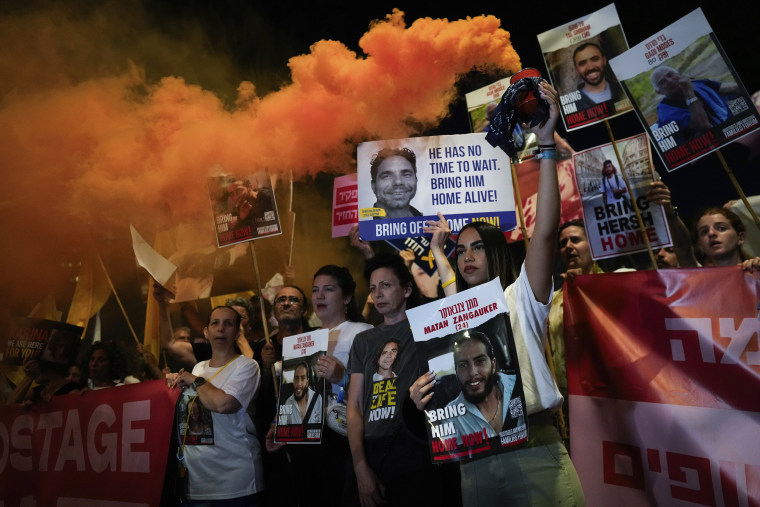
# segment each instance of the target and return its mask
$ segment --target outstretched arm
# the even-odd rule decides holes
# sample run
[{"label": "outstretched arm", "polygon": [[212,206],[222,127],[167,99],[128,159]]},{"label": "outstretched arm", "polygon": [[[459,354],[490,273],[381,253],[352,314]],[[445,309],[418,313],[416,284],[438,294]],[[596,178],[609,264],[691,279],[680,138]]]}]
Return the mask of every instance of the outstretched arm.
[{"label": "outstretched arm", "polygon": [[[525,267],[527,276],[536,300],[544,303],[548,302],[552,285],[552,271],[554,260],[555,245],[560,216],[560,197],[555,154],[555,158],[541,158],[537,199],[536,222],[532,238],[526,254]],[[547,82],[543,81],[540,86],[540,97],[549,102],[549,117],[545,122],[534,129],[540,145],[553,146],[555,127],[559,116],[558,97],[556,90]]]}]

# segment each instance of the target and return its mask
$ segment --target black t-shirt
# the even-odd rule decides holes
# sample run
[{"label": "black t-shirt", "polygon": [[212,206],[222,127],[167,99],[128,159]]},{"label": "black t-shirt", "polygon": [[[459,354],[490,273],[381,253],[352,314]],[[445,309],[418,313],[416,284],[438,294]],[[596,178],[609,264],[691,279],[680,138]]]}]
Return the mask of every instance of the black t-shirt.
[{"label": "black t-shirt", "polygon": [[[391,437],[404,426],[403,407],[408,397],[409,386],[419,377],[419,372],[416,348],[408,321],[404,320],[389,326],[383,324],[358,334],[351,349],[348,367],[349,374],[362,374],[364,378],[364,391],[362,395],[364,411],[364,439]],[[392,338],[398,341],[398,353],[392,367],[395,377],[388,379],[380,378],[377,374],[378,367],[377,361],[384,347]]]}]

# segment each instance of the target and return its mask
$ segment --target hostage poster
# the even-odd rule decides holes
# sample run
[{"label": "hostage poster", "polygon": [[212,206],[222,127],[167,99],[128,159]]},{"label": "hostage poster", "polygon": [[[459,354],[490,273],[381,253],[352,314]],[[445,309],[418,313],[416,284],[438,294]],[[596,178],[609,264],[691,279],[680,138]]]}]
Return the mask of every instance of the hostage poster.
[{"label": "hostage poster", "polygon": [[701,10],[697,9],[611,61],[614,72],[633,101],[635,110],[658,154],[670,172],[713,151],[758,128],[760,117],[739,77],[722,48]]},{"label": "hostage poster", "polygon": [[26,359],[39,361],[60,366],[65,369],[75,361],[80,341],[83,331],[81,327],[50,320],[27,318],[17,318],[12,322],[8,339],[6,346],[0,357],[6,364],[22,365]]},{"label": "hostage poster", "polygon": [[[518,163],[514,165],[528,238],[532,236],[536,215],[537,194],[539,175],[539,162],[533,155],[538,146],[536,134],[524,133],[518,124],[513,135],[524,140],[524,148],[518,154]],[[581,202],[573,175],[572,147],[556,135],[558,152],[557,168],[561,201],[561,223],[581,218]],[[509,78],[505,78],[473,91],[465,95],[471,126],[473,132],[484,132],[490,124],[491,118],[503,94],[509,86]],[[506,234],[507,242],[522,241],[522,227],[516,227]]]},{"label": "hostage poster", "polygon": [[633,107],[607,61],[629,49],[614,3],[609,6],[538,35],[538,39],[549,74],[550,80],[560,95],[561,115],[568,131],[594,124],[629,111]]},{"label": "hostage poster", "polygon": [[322,436],[325,399],[325,380],[317,375],[317,359],[326,353],[328,345],[329,329],[320,329],[314,331],[284,338],[282,367],[275,432],[275,442],[300,443],[320,443]]},{"label": "hostage poster", "polygon": [[407,311],[418,354],[427,371],[435,372],[434,394],[424,411],[432,461],[436,463],[477,458],[522,447],[528,438],[527,413],[515,346],[508,329],[507,306],[499,280],[495,279],[487,283],[431,303]]},{"label": "hostage poster", "polygon": [[208,184],[218,245],[221,247],[282,233],[274,193],[269,176],[262,171],[253,174],[239,175],[225,174],[209,177]]},{"label": "hostage poster", "polygon": [[[592,258],[598,260],[647,250],[644,234],[646,234],[653,249],[670,246],[672,241],[662,206],[650,204],[645,195],[654,179],[648,141],[645,133],[630,138],[616,141],[617,146],[623,165],[620,169],[612,144],[607,144],[576,153],[574,157],[576,183],[581,193],[584,221]],[[641,230],[632,203],[634,199],[638,207],[645,230]],[[633,195],[629,195],[622,172],[628,177]]]},{"label": "hostage poster", "polygon": [[455,235],[465,224],[478,220],[488,221],[505,231],[511,230],[516,224],[513,192],[511,184],[509,160],[504,152],[486,142],[484,133],[376,141],[361,143],[357,150],[359,209],[359,234],[362,239],[368,241],[421,236],[426,220],[437,219],[437,212],[444,213]]}]

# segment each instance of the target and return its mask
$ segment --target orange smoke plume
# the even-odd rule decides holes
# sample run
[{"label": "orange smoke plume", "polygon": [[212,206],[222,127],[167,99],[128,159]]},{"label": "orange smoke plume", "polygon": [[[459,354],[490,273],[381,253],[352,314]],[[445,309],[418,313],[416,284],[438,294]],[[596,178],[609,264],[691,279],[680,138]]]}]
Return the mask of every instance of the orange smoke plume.
[{"label": "orange smoke plume", "polygon": [[[320,171],[349,172],[356,169],[353,154],[357,142],[367,139],[411,136],[438,123],[447,113],[457,77],[475,68],[519,69],[520,61],[498,19],[488,15],[456,21],[424,18],[406,26],[402,12],[396,10],[384,20],[374,22],[359,43],[366,56],[359,56],[339,42],[326,40],[314,43],[309,54],[290,59],[292,83],[260,98],[251,82],[240,83],[234,105],[229,107],[216,93],[185,82],[181,77],[167,77],[151,83],[138,60],[126,71],[109,76],[74,76],[65,59],[77,52],[66,44],[78,44],[70,25],[46,22],[44,43],[58,45],[44,50],[49,68],[63,76],[39,81],[30,69],[27,87],[23,75],[15,74],[12,82],[0,85],[0,162],[4,177],[0,205],[5,257],[1,288],[7,295],[20,288],[49,284],[61,253],[87,236],[99,240],[115,235],[126,235],[129,222],[146,234],[171,224],[211,215],[205,177],[219,165],[231,173],[264,169],[312,176]],[[25,32],[6,20],[0,24],[13,37],[22,37]],[[17,57],[24,58],[22,47],[17,46]]]}]

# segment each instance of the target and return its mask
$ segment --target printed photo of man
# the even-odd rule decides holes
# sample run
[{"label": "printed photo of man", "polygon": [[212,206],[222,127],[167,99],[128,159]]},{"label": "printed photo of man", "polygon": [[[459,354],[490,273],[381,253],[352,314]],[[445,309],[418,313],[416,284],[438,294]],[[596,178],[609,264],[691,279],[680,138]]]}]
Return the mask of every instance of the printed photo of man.
[{"label": "printed photo of man", "polygon": [[308,424],[321,423],[322,407],[322,402],[321,395],[317,394],[310,386],[311,380],[311,369],[307,363],[304,361],[297,364],[294,371],[293,384],[294,392],[285,402],[280,408],[280,424],[288,425],[291,424],[303,424],[306,419]]},{"label": "printed photo of man", "polygon": [[378,357],[377,362],[377,370],[375,374],[373,374],[373,381],[377,382],[384,379],[396,378],[396,374],[392,369],[398,355],[399,349],[399,342],[395,340],[390,340],[385,344]]},{"label": "printed photo of man", "polygon": [[577,46],[573,52],[573,65],[576,72],[583,81],[578,88],[582,98],[575,102],[578,109],[586,109],[603,102],[612,100],[613,104],[610,108],[610,113],[614,113],[614,104],[622,97],[622,90],[619,83],[608,80],[607,58],[601,46],[593,42],[587,42]]},{"label": "printed photo of man", "polygon": [[453,351],[455,372],[461,392],[448,406],[464,405],[467,413],[452,419],[459,436],[481,432],[485,429],[488,437],[496,436],[503,428],[516,379],[514,375],[508,375],[497,371],[497,364],[492,344],[486,335],[478,331],[469,331],[455,342]]},{"label": "printed photo of man", "polygon": [[421,212],[409,204],[416,194],[417,188],[417,178],[416,155],[412,150],[405,148],[385,148],[379,151],[372,159],[370,163],[371,187],[376,197],[373,207],[385,210],[385,216],[376,216],[375,219],[421,216]]}]

